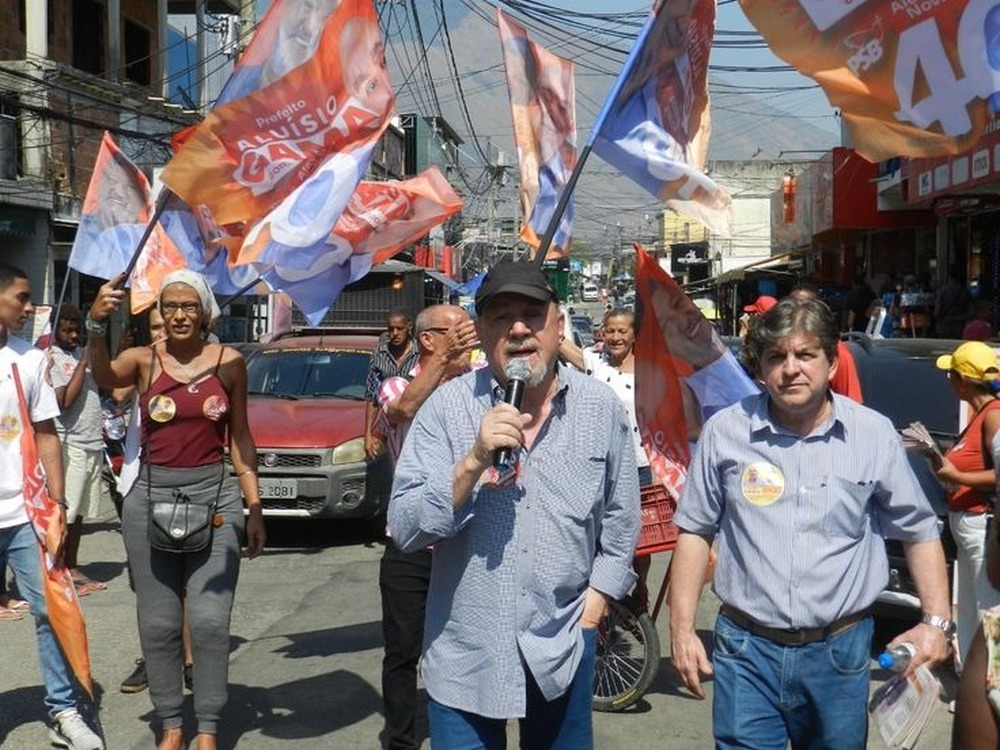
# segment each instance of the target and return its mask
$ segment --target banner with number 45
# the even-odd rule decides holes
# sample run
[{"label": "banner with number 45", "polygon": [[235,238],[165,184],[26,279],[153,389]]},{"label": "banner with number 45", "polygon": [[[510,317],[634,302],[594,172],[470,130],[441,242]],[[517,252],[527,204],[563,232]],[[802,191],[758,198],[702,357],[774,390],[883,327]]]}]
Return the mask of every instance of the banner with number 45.
[{"label": "banner with number 45", "polygon": [[857,151],[872,162],[899,156],[937,156],[965,152],[979,140],[993,111],[1000,109],[1000,0],[740,0],[742,7],[775,54],[821,85],[833,107],[840,108]]}]

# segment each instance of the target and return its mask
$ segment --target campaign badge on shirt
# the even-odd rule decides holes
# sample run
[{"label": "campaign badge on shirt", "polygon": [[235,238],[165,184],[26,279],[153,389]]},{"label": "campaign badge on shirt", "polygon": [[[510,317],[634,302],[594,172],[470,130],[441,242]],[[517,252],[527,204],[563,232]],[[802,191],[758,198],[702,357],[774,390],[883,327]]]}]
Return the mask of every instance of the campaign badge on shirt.
[{"label": "campaign badge on shirt", "polygon": [[174,400],[168,396],[160,394],[155,396],[150,400],[148,409],[151,419],[159,423],[165,423],[171,421],[174,417],[176,413],[176,404]]},{"label": "campaign badge on shirt", "polygon": [[9,414],[0,418],[0,441],[6,442],[10,442],[19,437],[21,430],[21,426],[20,421],[17,415]]},{"label": "campaign badge on shirt", "polygon": [[753,462],[744,469],[741,476],[741,491],[744,498],[751,503],[760,507],[769,506],[780,498],[784,491],[785,479],[780,469],[772,464],[764,462]]},{"label": "campaign badge on shirt", "polygon": [[219,421],[224,418],[228,410],[228,407],[224,399],[218,395],[210,395],[204,401],[202,407],[203,416],[212,421]]}]

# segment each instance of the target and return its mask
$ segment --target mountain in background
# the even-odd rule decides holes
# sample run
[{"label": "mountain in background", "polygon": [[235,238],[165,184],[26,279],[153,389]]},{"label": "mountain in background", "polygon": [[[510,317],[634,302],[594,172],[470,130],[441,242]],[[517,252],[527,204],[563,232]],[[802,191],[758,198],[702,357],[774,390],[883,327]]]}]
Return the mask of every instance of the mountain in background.
[{"label": "mountain in background", "polygon": [[[503,150],[511,167],[508,183],[499,193],[499,203],[491,207],[488,200],[467,199],[465,222],[473,222],[492,209],[497,217],[517,216],[517,158],[514,148],[509,100],[496,27],[483,18],[469,12],[450,28],[455,67],[460,71],[457,84],[440,36],[425,54],[442,114],[463,140],[461,165],[471,182],[480,177],[481,164],[473,133],[484,151]],[[776,107],[750,93],[741,93],[720,77],[719,93],[712,92],[712,131],[709,160],[811,160],[840,142],[838,135]],[[656,217],[663,204],[593,155],[586,164],[575,194],[575,236],[599,253],[635,239],[649,243],[655,238]],[[618,66],[605,56],[581,54],[568,42],[547,42],[550,51],[574,60],[576,67],[578,145],[582,148],[613,81]],[[434,99],[423,75],[406,76],[399,69],[421,58],[424,52],[389,34],[387,57],[397,89],[399,112],[426,112]],[[453,179],[460,192],[464,185]]]}]

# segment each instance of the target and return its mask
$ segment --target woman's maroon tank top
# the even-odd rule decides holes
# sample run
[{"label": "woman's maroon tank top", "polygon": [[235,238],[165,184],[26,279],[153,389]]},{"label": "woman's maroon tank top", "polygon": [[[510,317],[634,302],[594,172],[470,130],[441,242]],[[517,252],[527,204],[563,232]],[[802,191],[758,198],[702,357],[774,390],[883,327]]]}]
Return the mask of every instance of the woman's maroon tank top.
[{"label": "woman's maroon tank top", "polygon": [[173,467],[194,467],[214,464],[223,460],[229,409],[228,395],[216,372],[200,382],[188,384],[176,381],[163,370],[140,398],[145,459],[155,465]]}]

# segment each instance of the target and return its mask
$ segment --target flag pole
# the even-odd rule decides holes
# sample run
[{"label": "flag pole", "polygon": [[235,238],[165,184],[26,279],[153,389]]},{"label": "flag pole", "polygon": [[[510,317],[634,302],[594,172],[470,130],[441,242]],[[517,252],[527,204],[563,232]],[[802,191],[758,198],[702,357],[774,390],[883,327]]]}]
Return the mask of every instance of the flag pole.
[{"label": "flag pole", "polygon": [[631,76],[632,71],[651,30],[656,14],[654,11],[647,19],[636,40],[624,64],[621,72],[612,87],[593,126],[572,173],[565,186],[535,256],[535,263],[540,269],[557,230],[583,167],[589,156],[593,145],[605,120],[617,102],[622,89]]},{"label": "flag pole", "polygon": [[143,234],[139,240],[136,248],[128,264],[121,275],[121,284],[125,283],[131,275],[146,244],[164,211],[169,198],[173,195],[169,188],[164,187],[158,195],[154,212],[147,223]]},{"label": "flag pole", "polygon": [[258,275],[256,278],[218,304],[220,309],[225,307],[244,294],[259,283],[264,282],[263,276]]},{"label": "flag pole", "polygon": [[546,255],[563,216],[581,172],[591,150],[591,146],[589,142],[582,150],[572,173],[562,191],[558,202],[535,255],[534,262],[540,268],[544,262]]},{"label": "flag pole", "polygon": [[60,294],[56,305],[50,311],[48,324],[50,328],[50,340],[49,347],[53,346],[56,341],[56,330],[60,314],[68,287],[68,283],[72,269],[67,265]]}]

